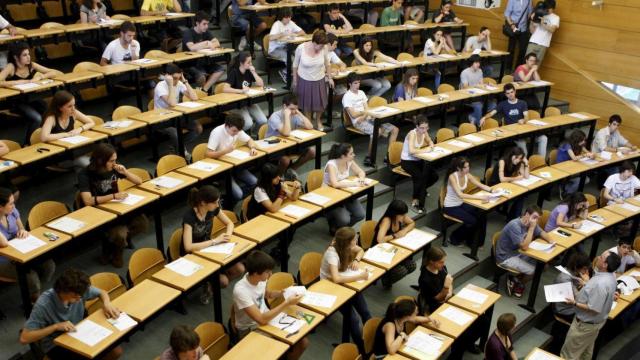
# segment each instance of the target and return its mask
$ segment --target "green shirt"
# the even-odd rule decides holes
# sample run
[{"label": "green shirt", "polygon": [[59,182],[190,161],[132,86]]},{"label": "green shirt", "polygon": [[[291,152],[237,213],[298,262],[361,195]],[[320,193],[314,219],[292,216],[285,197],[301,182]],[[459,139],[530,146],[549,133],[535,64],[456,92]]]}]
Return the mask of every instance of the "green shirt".
[{"label": "green shirt", "polygon": [[387,26],[402,25],[402,8],[395,11],[391,5],[383,10],[380,20],[380,26]]}]

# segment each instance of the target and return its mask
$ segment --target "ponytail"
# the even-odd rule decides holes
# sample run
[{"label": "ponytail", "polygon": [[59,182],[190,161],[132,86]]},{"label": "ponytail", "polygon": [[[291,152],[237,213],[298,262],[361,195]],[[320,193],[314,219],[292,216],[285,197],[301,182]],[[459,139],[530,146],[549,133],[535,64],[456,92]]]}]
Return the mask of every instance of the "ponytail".
[{"label": "ponytail", "polygon": [[210,185],[206,185],[199,188],[191,188],[188,194],[188,205],[191,207],[196,207],[203,203],[207,204],[216,202],[220,197],[220,193],[218,189]]},{"label": "ponytail", "polygon": [[352,145],[348,143],[336,143],[331,146],[331,147],[329,151],[328,158],[329,160],[338,159],[343,156],[346,156],[349,152],[350,149],[352,149]]},{"label": "ponytail", "polygon": [[396,320],[413,315],[417,307],[415,300],[411,299],[401,299],[390,304],[387,309],[385,316],[385,320]]}]

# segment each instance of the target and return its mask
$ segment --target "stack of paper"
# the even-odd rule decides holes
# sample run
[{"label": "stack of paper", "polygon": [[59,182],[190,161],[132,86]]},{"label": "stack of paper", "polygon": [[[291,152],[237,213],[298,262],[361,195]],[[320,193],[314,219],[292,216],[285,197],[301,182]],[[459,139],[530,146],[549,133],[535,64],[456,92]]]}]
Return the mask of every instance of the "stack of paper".
[{"label": "stack of paper", "polygon": [[89,138],[84,136],[78,135],[74,136],[72,136],[59,139],[61,141],[72,144],[79,144],[87,141],[90,140]]},{"label": "stack of paper", "polygon": [[528,178],[524,178],[516,181],[514,181],[514,183],[524,187],[527,187],[537,182],[542,180],[542,179],[533,175],[529,175],[529,177]]},{"label": "stack of paper", "polygon": [[31,83],[17,84],[12,86],[15,88],[21,90],[27,90],[39,87],[40,86],[38,83],[30,82]]},{"label": "stack of paper", "polygon": [[303,207],[291,204],[280,209],[280,212],[297,219],[297,218],[301,218],[307,215],[310,211],[310,210]]},{"label": "stack of paper", "polygon": [[535,120],[530,120],[526,123],[529,124],[537,126],[545,126],[549,124],[545,122],[537,119],[533,119]]},{"label": "stack of paper", "polygon": [[461,326],[463,326],[473,320],[473,317],[460,310],[453,306],[450,306],[440,313],[440,316],[449,320]]},{"label": "stack of paper", "polygon": [[455,295],[458,296],[464,299],[478,304],[482,304],[487,300],[488,296],[486,294],[476,291],[472,289],[468,286],[467,286]]},{"label": "stack of paper", "polygon": [[53,221],[47,225],[48,227],[65,232],[70,233],[76,232],[85,226],[85,222],[80,221],[66,216]]},{"label": "stack of paper", "polygon": [[210,246],[201,250],[201,252],[206,253],[228,254],[232,254],[234,248],[237,243],[231,242],[225,242],[227,243],[223,243]]},{"label": "stack of paper", "polygon": [[453,146],[461,148],[467,148],[472,146],[472,144],[470,143],[458,140],[451,140],[447,142],[447,143]]},{"label": "stack of paper", "polygon": [[568,282],[558,284],[548,285],[544,285],[545,298],[548,303],[559,302],[564,303],[568,299],[574,300],[574,296],[572,288],[572,283]]},{"label": "stack of paper", "polygon": [[67,333],[72,337],[85,344],[91,347],[95,346],[97,344],[112,334],[112,331],[104,327],[97,324],[91,320],[85,319],[75,326],[76,331]]},{"label": "stack of paper", "polygon": [[322,293],[307,291],[301,301],[302,303],[310,306],[314,306],[326,308],[331,308],[337,299],[336,295],[333,295]]},{"label": "stack of paper", "polygon": [[127,197],[121,200],[115,199],[114,199],[109,202],[114,202],[121,203],[127,205],[132,206],[138,203],[144,199],[144,196],[128,193]]},{"label": "stack of paper", "polygon": [[422,103],[427,104],[434,102],[435,102],[435,100],[430,98],[424,97],[414,97],[412,100],[418,101]]},{"label": "stack of paper", "polygon": [[187,277],[192,275],[201,269],[202,269],[202,266],[194,262],[183,257],[182,257],[164,266],[165,267],[183,276]]},{"label": "stack of paper", "polygon": [[589,234],[604,229],[604,225],[588,220],[583,220],[580,227],[576,229],[575,230],[583,234]]},{"label": "stack of paper", "polygon": [[290,136],[294,137],[295,138],[300,139],[302,140],[310,137],[314,135],[313,134],[305,131],[299,130],[294,130],[290,132]]},{"label": "stack of paper", "polygon": [[442,341],[424,332],[420,331],[414,331],[409,337],[405,345],[406,347],[424,354],[435,358],[439,354],[439,350],[442,345]]},{"label": "stack of paper", "polygon": [[484,141],[483,138],[472,134],[468,134],[461,137],[463,139],[469,141],[473,143],[480,143]]},{"label": "stack of paper", "polygon": [[640,288],[640,284],[638,282],[635,278],[627,275],[622,275],[617,278],[618,285],[618,289],[620,289],[623,295],[628,295],[630,294],[637,289]]},{"label": "stack of paper", "polygon": [[549,253],[553,252],[552,251],[555,246],[555,244],[552,244],[535,240],[529,244],[529,248],[533,250]]},{"label": "stack of paper", "polygon": [[183,180],[178,179],[167,176],[161,176],[152,180],[151,179],[151,183],[159,187],[164,188],[174,188],[178,186],[179,184],[183,183]]},{"label": "stack of paper", "polygon": [[32,235],[30,235],[23,239],[16,238],[8,242],[10,246],[14,248],[20,252],[24,254],[32,251],[38,248],[46,245],[46,242],[39,239]]},{"label": "stack of paper", "polygon": [[329,202],[331,199],[327,197],[318,194],[312,193],[303,194],[300,198],[305,201],[313,203],[321,206]]},{"label": "stack of paper", "polygon": [[118,121],[110,121],[105,123],[103,127],[110,129],[126,128],[130,126],[131,126],[132,122],[131,120],[122,120]]},{"label": "stack of paper", "polygon": [[389,244],[380,244],[370,248],[365,252],[364,259],[370,260],[370,261],[388,264],[391,264],[395,255],[397,252],[397,248],[393,247],[383,246]]},{"label": "stack of paper", "polygon": [[419,249],[434,240],[437,236],[434,234],[416,229],[414,229],[401,238],[395,240],[394,243],[403,247],[410,249],[414,251]]},{"label": "stack of paper", "polygon": [[290,334],[298,332],[305,322],[302,320],[298,319],[283,312],[282,312],[269,321],[269,325],[276,327],[280,330],[284,331],[288,334]]},{"label": "stack of paper", "polygon": [[578,119],[585,120],[589,119],[590,117],[587,116],[579,113],[571,113],[567,115]]},{"label": "stack of paper", "polygon": [[235,149],[225,155],[238,160],[243,160],[249,158],[250,156],[251,155],[247,152]]},{"label": "stack of paper", "polygon": [[127,314],[125,312],[121,312],[118,318],[116,319],[107,319],[107,321],[120,331],[124,331],[137,325],[138,323]]},{"label": "stack of paper", "polygon": [[189,168],[202,171],[208,172],[212,172],[220,166],[219,164],[212,163],[204,161],[198,161],[196,162],[191,164],[187,167]]},{"label": "stack of paper", "polygon": [[189,108],[197,108],[205,105],[197,102],[187,101],[186,102],[182,102],[177,104],[177,106],[179,106]]},{"label": "stack of paper", "polygon": [[284,289],[283,292],[283,297],[287,300],[293,296],[297,295],[301,295],[303,296],[307,293],[307,289],[303,286],[291,286],[289,287]]}]

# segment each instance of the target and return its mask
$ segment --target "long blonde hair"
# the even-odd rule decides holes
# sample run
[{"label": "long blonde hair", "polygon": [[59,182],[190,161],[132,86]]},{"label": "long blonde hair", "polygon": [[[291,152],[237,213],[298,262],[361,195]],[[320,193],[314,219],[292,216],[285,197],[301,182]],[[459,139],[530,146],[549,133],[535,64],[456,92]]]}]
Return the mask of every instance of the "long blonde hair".
[{"label": "long blonde hair", "polygon": [[333,245],[339,257],[340,261],[338,268],[339,271],[346,271],[350,263],[353,261],[354,257],[353,251],[351,249],[351,242],[357,234],[354,229],[350,227],[340,227],[336,232],[334,238]]}]

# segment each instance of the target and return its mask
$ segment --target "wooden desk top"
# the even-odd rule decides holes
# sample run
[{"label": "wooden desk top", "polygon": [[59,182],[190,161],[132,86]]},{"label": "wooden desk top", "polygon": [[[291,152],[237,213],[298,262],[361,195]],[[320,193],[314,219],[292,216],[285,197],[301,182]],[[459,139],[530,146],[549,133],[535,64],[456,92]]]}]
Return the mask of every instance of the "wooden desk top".
[{"label": "wooden desk top", "polygon": [[123,63],[121,64],[114,64],[102,66],[100,68],[96,68],[96,71],[100,72],[104,75],[109,76],[138,70],[138,66],[130,64]]},{"label": "wooden desk top", "polygon": [[18,33],[28,38],[38,38],[45,37],[62,34],[64,33],[64,30],[60,28],[51,28],[45,29],[39,28],[37,29],[33,29],[19,30]]},{"label": "wooden desk top", "polygon": [[[455,339],[461,335],[477,318],[478,316],[471,312],[447,303],[444,303],[435,311],[430,315],[431,318],[440,321],[439,327],[434,327],[431,323],[426,326],[431,329],[444,334]],[[441,315],[444,312],[450,308],[452,308],[459,311],[472,318],[472,320],[467,322],[463,325],[459,325],[459,324]]]},{"label": "wooden desk top", "polygon": [[33,81],[29,82],[38,85],[38,86],[26,89],[18,88],[22,85],[14,85],[9,88],[18,91],[23,94],[30,93],[38,92],[54,88],[60,87],[64,84],[60,81],[48,79],[47,80]]},{"label": "wooden desk top", "polygon": [[188,52],[180,52],[163,55],[162,54],[162,58],[169,59],[176,62],[181,62],[202,58],[206,56],[203,53],[187,51]]},{"label": "wooden desk top", "polygon": [[312,310],[326,316],[328,316],[337,310],[355,294],[355,291],[354,291],[325,279],[322,279],[309,287],[308,291],[332,295],[336,297],[336,299],[331,308],[317,306],[307,305],[300,302],[299,305]]},{"label": "wooden desk top", "polygon": [[232,235],[229,242],[236,243],[231,254],[211,253],[200,251],[196,252],[195,254],[207,260],[218,264],[222,266],[226,265],[234,261],[239,257],[243,256],[249,252],[256,246],[255,242],[245,239],[236,235]]},{"label": "wooden desk top", "polygon": [[136,66],[142,69],[147,69],[156,68],[173,62],[173,60],[164,58],[140,58],[140,59],[127,62],[125,63]]},{"label": "wooden desk top", "polygon": [[212,171],[208,171],[202,170],[192,167],[193,164],[174,170],[179,173],[193,177],[199,180],[203,180],[221,173],[230,169],[234,166],[225,162],[208,158],[206,158],[199,161],[200,162],[214,165],[216,168]]},{"label": "wooden desk top", "polygon": [[55,77],[54,79],[62,82],[66,84],[70,84],[89,81],[90,80],[103,78],[103,75],[100,73],[92,71],[80,71],[76,72],[72,72],[63,74]]},{"label": "wooden desk top", "polygon": [[[403,110],[397,109],[392,107],[388,105],[382,105],[380,106],[367,108],[365,111],[366,115],[378,120],[393,117],[403,112]],[[384,108],[392,109],[395,111],[391,111],[382,113],[378,113],[379,109],[380,110]]]},{"label": "wooden desk top", "polygon": [[438,340],[442,342],[440,348],[436,349],[424,349],[430,352],[423,352],[416,349],[410,348],[404,345],[399,349],[399,353],[408,357],[412,359],[418,360],[427,359],[439,359],[450,347],[455,340],[438,332],[421,326],[417,326],[411,333],[412,334],[419,332],[428,334],[434,336]]},{"label": "wooden desk top", "polygon": [[4,159],[13,161],[21,165],[27,164],[61,153],[65,151],[65,149],[61,147],[46,143],[40,143],[28,146],[10,152],[1,157]]},{"label": "wooden desk top", "polygon": [[445,141],[435,144],[439,147],[445,148],[453,153],[449,155],[464,151],[473,147],[473,144],[470,143],[465,141],[462,141],[456,138]]},{"label": "wooden desk top", "polygon": [[[637,211],[626,208],[623,204],[613,203],[615,204],[605,206],[604,209],[605,209],[611,212],[622,216],[628,218],[632,217],[638,214],[638,211],[640,211],[640,207]],[[628,206],[639,207],[630,203],[626,205]]]},{"label": "wooden desk top", "polygon": [[554,355],[536,347],[525,357],[525,360],[536,359],[540,359],[538,354],[541,353],[545,355],[542,355],[544,359],[549,360],[563,360],[563,358]]},{"label": "wooden desk top", "polygon": [[182,112],[175,111],[168,109],[156,109],[145,112],[128,116],[128,118],[139,121],[144,122],[148,124],[154,124],[167,121],[174,118],[182,116]]},{"label": "wooden desk top", "polygon": [[12,36],[7,33],[3,33],[1,34],[0,35],[0,44],[2,44],[12,42],[19,40],[21,40],[25,38],[23,35],[16,34],[15,36]]},{"label": "wooden desk top", "polygon": [[472,284],[467,284],[464,288],[483,294],[487,296],[486,300],[482,303],[479,303],[465,299],[457,294],[450,298],[447,302],[454,305],[472,312],[476,314],[480,315],[484,313],[492,306],[497,302],[501,295],[492,291],[482,288]]},{"label": "wooden desk top", "polygon": [[318,130],[312,129],[308,130],[302,129],[298,129],[296,130],[301,131],[312,135],[303,139],[304,138],[293,137],[295,136],[284,137],[280,136],[280,138],[286,138],[286,139],[294,141],[299,144],[311,141],[317,139],[326,135],[326,133]]},{"label": "wooden desk top", "polygon": [[386,355],[384,358],[384,360],[410,360],[411,358],[403,356],[398,353],[397,353],[393,355]]},{"label": "wooden desk top", "polygon": [[210,102],[197,100],[195,101],[188,100],[188,102],[192,103],[196,103],[200,105],[201,106],[193,108],[185,106],[182,106],[179,104],[170,109],[181,112],[185,114],[191,114],[215,107],[216,105]]},{"label": "wooden desk top", "polygon": [[615,319],[618,315],[624,311],[631,304],[620,297],[617,301],[614,301],[615,307],[609,312],[608,319],[611,320]]},{"label": "wooden desk top", "polygon": [[360,270],[364,270],[369,272],[369,276],[367,280],[362,281],[358,281],[340,284],[341,285],[357,292],[365,289],[374,282],[382,276],[385,272],[385,270],[381,268],[368,263],[360,262],[359,265]]},{"label": "wooden desk top", "polygon": [[4,160],[0,161],[0,173],[14,169],[18,167],[19,165],[18,163],[14,161],[2,159]]},{"label": "wooden desk top", "polygon": [[581,173],[588,170],[589,166],[579,161],[570,160],[550,165],[554,168],[562,171],[570,175]]},{"label": "wooden desk top", "polygon": [[[373,187],[379,183],[379,181],[374,179],[368,178],[366,178],[367,184],[363,186],[353,187],[349,187],[341,188],[340,190],[349,192],[349,193],[353,194],[357,194],[365,191]],[[355,176],[351,176],[346,180],[352,181],[357,179],[357,177]]]},{"label": "wooden desk top", "polygon": [[[342,190],[331,187],[326,186],[322,186],[317,189],[306,194],[300,195],[300,200],[319,206],[326,209],[338,203],[351,197],[351,193]],[[312,201],[308,200],[308,194],[313,194],[325,197],[329,199],[326,203],[321,204],[315,203]]]},{"label": "wooden desk top", "polygon": [[235,52],[235,49],[229,48],[220,48],[213,50],[207,49],[203,49],[196,51],[199,53],[203,54],[207,57],[214,57]]},{"label": "wooden desk top", "polygon": [[148,23],[159,22],[163,22],[167,19],[166,18],[165,16],[153,16],[150,15],[146,16],[138,16],[130,17],[130,21],[134,23],[138,23],[143,24]]},{"label": "wooden desk top", "polygon": [[[148,124],[140,121],[124,119],[123,120],[119,120],[107,122],[103,124],[93,127],[92,130],[101,133],[103,133],[109,136],[116,136],[124,134],[140,128],[146,127]],[[113,123],[118,123],[124,121],[131,121],[131,124],[129,126],[122,128],[119,127],[117,128],[108,127],[108,124]]]},{"label": "wooden desk top", "polygon": [[214,95],[208,96],[199,100],[209,102],[219,105],[223,105],[231,103],[248,99],[248,96],[243,94],[227,93],[220,93]]},{"label": "wooden desk top", "polygon": [[74,149],[82,147],[92,143],[107,139],[109,137],[105,134],[91,130],[86,130],[78,135],[81,136],[88,138],[88,139],[80,143],[70,143],[66,142],[61,139],[49,142],[51,144],[62,147],[66,149]]},{"label": "wooden desk top", "polygon": [[76,23],[72,24],[69,24],[62,27],[66,33],[70,33],[88,31],[97,30],[101,28],[99,25],[92,23]]},{"label": "wooden desk top", "polygon": [[[469,142],[475,145],[480,145],[495,141],[495,137],[492,137],[485,134],[479,133],[471,133],[473,134],[468,134],[457,138],[458,140],[463,141]],[[474,138],[479,138],[477,139]]]},{"label": "wooden desk top", "polygon": [[[52,230],[43,226],[29,231],[30,234],[45,242],[47,244],[27,253],[23,253],[19,251],[11,246],[0,248],[0,256],[4,256],[15,262],[26,263],[35,258],[67,242],[72,239],[72,237],[59,231]],[[54,241],[51,241],[42,234],[48,232],[58,235],[59,239]]]},{"label": "wooden desk top", "polygon": [[405,100],[407,101],[401,101],[389,104],[388,106],[399,110],[403,112],[407,112],[416,111],[422,109],[423,109],[428,106],[426,104],[419,101],[409,100]]},{"label": "wooden desk top", "polygon": [[[636,206],[640,206],[640,195],[636,196],[631,198],[625,199],[625,201],[631,204]],[[6,158],[6,155],[5,157],[2,158]]]},{"label": "wooden desk top", "polygon": [[319,212],[322,211],[322,207],[303,201],[299,199],[300,200],[292,201],[287,200],[282,204],[281,209],[289,205],[294,205],[310,210],[307,214],[297,218],[286,214],[280,211],[273,213],[267,212],[266,215],[273,218],[289,223],[293,225],[298,223]]},{"label": "wooden desk top", "polygon": [[525,134],[539,130],[539,128],[540,127],[529,124],[522,124],[514,123],[516,124],[505,125],[500,128],[505,129],[513,132],[519,135]]},{"label": "wooden desk top", "polygon": [[[270,154],[282,151],[283,150],[297,145],[295,141],[280,137],[273,136],[271,137],[254,141],[256,145],[257,149],[261,150],[267,154]],[[277,143],[271,144],[267,143],[267,140],[273,140],[277,139],[281,140]]]},{"label": "wooden desk top", "polygon": [[266,241],[281,233],[283,231],[290,227],[289,223],[281,221],[265,215],[260,215],[234,228],[233,234],[243,237],[257,243],[261,243]]},{"label": "wooden desk top", "polygon": [[0,99],[5,99],[9,97],[19,95],[20,93],[20,91],[14,90],[7,88],[0,88]]},{"label": "wooden desk top", "polygon": [[[550,252],[541,251],[537,250],[534,250],[529,247],[526,251],[519,249],[519,253],[530,257],[536,260],[544,263],[548,263],[557,256],[564,252],[567,249],[560,245],[556,244]],[[546,244],[545,240],[539,239],[534,239],[536,240]]]},{"label": "wooden desk top", "polygon": [[549,184],[549,181],[543,177],[538,176],[531,174],[529,179],[531,179],[531,176],[535,176],[540,179],[531,184],[526,183],[524,184],[521,182],[514,182],[514,184],[523,187],[528,190],[533,190],[546,185]]},{"label": "wooden desk top", "polygon": [[[606,208],[601,208],[589,213],[589,220],[599,223],[608,227],[616,224],[622,221],[626,219],[619,215],[607,210]],[[597,221],[600,219],[594,219],[593,215],[602,217],[605,220]]]},{"label": "wooden desk top", "polygon": [[135,328],[135,326],[122,331],[119,330],[108,322],[106,317],[102,309],[100,309],[93,313],[83,320],[84,321],[89,320],[113,332],[104,339],[94,346],[90,346],[72,337],[67,333],[60,335],[54,339],[54,344],[56,345],[72,351],[85,357],[93,359],[97,357],[106,350],[113,344],[126,334]]},{"label": "wooden desk top", "polygon": [[115,214],[90,206],[86,206],[82,208],[50,222],[44,225],[48,228],[56,230],[52,225],[58,220],[62,218],[70,218],[84,223],[84,226],[77,230],[68,232],[67,231],[57,230],[75,237],[77,237],[97,227],[113,220],[117,217]]},{"label": "wooden desk top", "polygon": [[443,146],[441,142],[440,144],[436,144],[432,149],[426,148],[421,149],[422,151],[415,154],[415,156],[421,159],[428,161],[435,161],[440,159],[451,155],[456,152],[462,151],[463,150],[449,145]]},{"label": "wooden desk top", "polygon": [[390,264],[374,261],[364,258],[363,259],[364,262],[368,263],[387,270],[391,269],[412,255],[413,253],[412,251],[396,245],[394,244],[389,244],[392,245],[396,252]]},{"label": "wooden desk top", "polygon": [[[631,304],[633,304],[639,297],[640,299],[640,289],[637,289],[628,295],[620,295],[619,299],[625,300]],[[640,267],[636,266],[636,267],[630,269],[625,272],[624,275],[631,276],[631,272],[632,273],[636,271],[640,271]],[[639,277],[635,277],[636,280],[640,281]]]},{"label": "wooden desk top", "polygon": [[[568,249],[579,243],[583,241],[586,237],[585,235],[581,234],[574,229],[571,229],[559,227],[547,233],[552,241],[556,242],[556,244]],[[565,236],[560,234],[557,230],[561,230],[567,233],[571,236]]]},{"label": "wooden desk top", "polygon": [[[237,166],[253,161],[266,155],[263,151],[256,150],[256,155],[250,156],[246,158],[242,159],[238,159],[230,156],[226,154],[219,158],[218,160]],[[244,151],[242,152],[250,153],[250,148],[244,144],[243,146],[238,147],[234,150]]]},{"label": "wooden desk top", "polygon": [[147,279],[127,291],[116,299],[112,300],[112,304],[129,315],[137,321],[141,322],[144,321],[182,294],[180,291],[173,288],[148,279]]},{"label": "wooden desk top", "polygon": [[158,199],[160,197],[157,195],[152,193],[138,188],[133,187],[126,190],[125,193],[144,197],[140,201],[133,205],[128,205],[123,203],[119,201],[112,201],[96,206],[100,209],[114,213],[118,215],[123,215],[128,213],[134,210],[144,206]]},{"label": "wooden desk top", "polygon": [[[300,319],[305,323],[296,334],[288,337],[287,332],[268,324],[260,327],[258,329],[281,341],[290,345],[293,345],[303,338],[323,321],[325,317],[321,314],[300,306],[298,305],[294,305],[286,308],[282,311],[289,315]],[[299,312],[300,313],[315,316],[309,325]]]},{"label": "wooden desk top", "polygon": [[479,131],[477,134],[485,135],[495,140],[503,139],[515,136],[518,134],[514,132],[504,128],[498,127],[499,128],[495,128]]},{"label": "wooden desk top", "polygon": [[529,172],[531,174],[544,179],[547,181],[554,182],[565,178],[571,175],[567,173],[551,166],[546,166]]},{"label": "wooden desk top", "polygon": [[508,195],[498,198],[497,201],[484,203],[482,200],[474,199],[464,199],[464,202],[469,204],[475,207],[486,211],[490,210],[499,205],[527,191],[526,189],[522,187],[512,183],[500,183],[493,186],[492,189],[504,189],[510,191]]},{"label": "wooden desk top", "polygon": [[600,116],[595,115],[585,112],[574,112],[574,113],[558,115],[549,117],[545,117],[545,121],[549,121],[560,124],[564,125],[577,123],[588,122],[599,119]]},{"label": "wooden desk top", "polygon": [[254,331],[250,333],[223,355],[219,360],[244,360],[256,357],[257,350],[259,351],[260,359],[269,360],[279,360],[289,349],[289,345],[288,345],[273,338],[266,336]]},{"label": "wooden desk top", "polygon": [[251,92],[247,94],[248,97],[253,98],[261,97],[270,93],[274,93],[276,89],[254,86],[252,87],[251,88]]},{"label": "wooden desk top", "polygon": [[[414,236],[414,234],[419,237],[419,241],[410,241],[410,243],[406,243],[407,238],[405,237],[394,239],[389,242],[393,243],[393,244],[407,249],[415,252],[421,249],[425,246],[430,243],[438,237],[438,234],[416,228],[415,228],[406,235],[410,236]],[[411,238],[408,239],[411,240]]]},{"label": "wooden desk top", "polygon": [[180,13],[171,13],[171,15],[167,14],[165,15],[165,19],[168,20],[174,20],[188,18],[195,17],[196,14],[194,13],[190,13],[182,12]]},{"label": "wooden desk top", "polygon": [[198,179],[177,172],[173,171],[163,175],[163,177],[168,177],[176,179],[183,181],[174,188],[166,188],[158,186],[153,183],[154,178],[142,184],[137,186],[137,187],[149,192],[162,196],[166,196],[196,183]]},{"label": "wooden desk top", "polygon": [[210,276],[216,271],[220,269],[220,265],[208,260],[193,254],[188,254],[182,257],[203,267],[190,276],[186,277],[173,271],[166,267],[152,275],[152,279],[157,282],[161,283],[181,291],[186,292],[194,286]]}]

